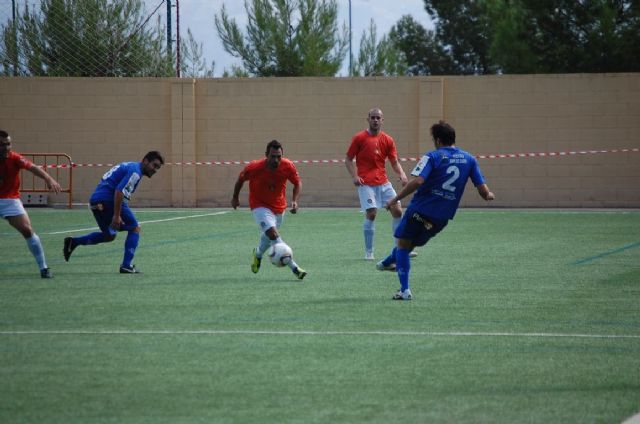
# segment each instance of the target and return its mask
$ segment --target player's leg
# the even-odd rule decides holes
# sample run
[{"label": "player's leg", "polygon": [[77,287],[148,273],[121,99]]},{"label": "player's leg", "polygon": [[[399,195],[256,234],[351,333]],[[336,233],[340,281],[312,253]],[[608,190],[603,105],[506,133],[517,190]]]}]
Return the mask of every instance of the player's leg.
[{"label": "player's leg", "polygon": [[411,300],[412,296],[409,286],[409,279],[411,266],[409,257],[409,253],[413,248],[411,240],[400,238],[399,237],[396,252],[396,270],[400,284],[400,289],[393,297],[394,300]]},{"label": "player's leg", "polygon": [[256,223],[260,229],[260,238],[258,246],[253,249],[251,269],[253,273],[257,273],[260,269],[262,257],[263,255],[271,245],[279,241],[282,241],[279,236],[278,229],[282,220],[282,215],[280,215],[280,220],[270,209],[261,207],[259,208],[252,209],[252,214]]},{"label": "player's leg", "polygon": [[39,236],[33,231],[30,220],[19,199],[16,199],[18,203],[14,204],[13,207],[17,208],[16,213],[22,211],[23,213],[17,215],[5,216],[11,226],[15,228],[24,237],[28,247],[35,259],[39,267],[42,278],[51,278],[53,277],[51,272],[47,265],[43,247],[42,246]]},{"label": "player's leg", "polygon": [[[395,203],[397,204],[392,205],[389,209],[391,216],[392,235],[394,235],[397,229],[400,224],[402,217],[402,207],[400,202]],[[397,195],[390,182],[384,186],[382,195],[384,206],[391,199]],[[412,250],[409,254],[409,258],[413,258],[417,256],[416,250]]]},{"label": "player's leg", "polygon": [[377,202],[374,188],[370,186],[358,186],[358,193],[360,201],[361,210],[365,211],[365,217],[363,223],[363,230],[365,253],[365,260],[374,260],[375,234],[375,221],[377,213],[377,209],[382,206]]},{"label": "player's leg", "polygon": [[68,261],[73,251],[79,246],[93,245],[113,241],[118,233],[113,229],[110,226],[113,215],[113,205],[110,203],[93,203],[89,206],[101,232],[94,232],[78,237],[68,237],[64,239],[63,254],[66,261]]},{"label": "player's leg", "polygon": [[132,263],[139,243],[141,229],[132,211],[127,204],[123,204],[120,215],[123,221],[121,227],[121,231],[127,231],[127,236],[125,240],[123,261],[120,267],[120,273],[134,274],[139,272]]}]

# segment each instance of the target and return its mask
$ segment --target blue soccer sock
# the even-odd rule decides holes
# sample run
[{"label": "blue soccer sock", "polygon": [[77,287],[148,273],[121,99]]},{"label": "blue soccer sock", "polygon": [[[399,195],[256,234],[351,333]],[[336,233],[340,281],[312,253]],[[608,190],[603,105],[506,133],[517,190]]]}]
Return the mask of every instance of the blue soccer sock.
[{"label": "blue soccer sock", "polygon": [[130,267],[138,245],[140,236],[137,232],[133,231],[129,231],[125,241],[125,248],[124,257],[122,265],[124,267]]},{"label": "blue soccer sock", "polygon": [[410,249],[396,248],[396,264],[397,274],[400,282],[401,288],[403,292],[409,288],[410,261],[409,256]]},{"label": "blue soccer sock", "polygon": [[256,252],[256,256],[260,259],[270,246],[271,244],[271,240],[263,233],[261,236],[259,245]]},{"label": "blue soccer sock", "polygon": [[73,239],[76,244],[81,245],[91,245],[103,243],[105,240],[104,234],[100,232],[95,232],[79,237],[74,237]]},{"label": "blue soccer sock", "polygon": [[363,224],[363,228],[365,248],[365,252],[373,252],[374,246],[375,227],[375,223],[373,220],[365,219]]},{"label": "blue soccer sock", "polygon": [[29,249],[36,260],[40,270],[47,268],[47,266],[43,248],[40,239],[34,232],[31,238],[25,239]]},{"label": "blue soccer sock", "polygon": [[394,247],[389,256],[386,257],[382,262],[382,263],[384,266],[388,266],[396,263],[396,255],[397,249],[398,248]]}]

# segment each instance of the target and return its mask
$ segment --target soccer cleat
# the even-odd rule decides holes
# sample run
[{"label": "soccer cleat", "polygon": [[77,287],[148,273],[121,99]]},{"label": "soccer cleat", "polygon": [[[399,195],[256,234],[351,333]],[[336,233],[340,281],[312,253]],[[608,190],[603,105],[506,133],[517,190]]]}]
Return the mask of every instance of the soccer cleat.
[{"label": "soccer cleat", "polygon": [[404,291],[399,290],[397,291],[392,298],[394,300],[412,300],[412,294],[409,288],[403,292]]},{"label": "soccer cleat", "polygon": [[259,270],[261,265],[261,258],[257,258],[257,248],[254,248],[252,253],[253,257],[253,260],[251,266],[251,271],[254,273],[258,273]]},{"label": "soccer cleat", "polygon": [[297,277],[299,280],[303,280],[307,274],[307,272],[301,268],[299,267],[298,267],[294,269],[293,272]]},{"label": "soccer cleat", "polygon": [[64,259],[68,262],[71,255],[74,250],[78,245],[71,237],[68,237],[64,239],[64,245],[63,249]]},{"label": "soccer cleat", "polygon": [[409,252],[409,258],[414,258],[418,256],[418,253],[412,250],[413,251]]},{"label": "soccer cleat", "polygon": [[375,260],[375,258],[373,252],[366,251],[364,259],[367,260],[371,261]]},{"label": "soccer cleat", "polygon": [[137,274],[142,273],[134,266],[136,265],[132,265],[128,267],[122,266],[120,266],[119,272],[122,274]]},{"label": "soccer cleat", "polygon": [[396,271],[396,267],[395,264],[385,265],[384,266],[383,261],[379,261],[381,262],[376,263],[376,269],[380,271]]},{"label": "soccer cleat", "polygon": [[43,268],[45,269],[41,269],[40,272],[41,278],[45,279],[49,279],[53,278],[53,275],[50,269],[48,268]]}]

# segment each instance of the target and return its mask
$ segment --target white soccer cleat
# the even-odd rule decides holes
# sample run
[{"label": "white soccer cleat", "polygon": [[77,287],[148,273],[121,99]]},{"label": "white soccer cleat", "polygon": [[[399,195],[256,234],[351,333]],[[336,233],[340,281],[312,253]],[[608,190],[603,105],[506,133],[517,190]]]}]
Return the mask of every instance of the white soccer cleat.
[{"label": "white soccer cleat", "polygon": [[408,289],[403,292],[404,291],[397,291],[392,298],[394,300],[406,300],[404,301],[412,300],[412,294],[410,290],[411,289]]},{"label": "white soccer cleat", "polygon": [[383,261],[381,261],[376,263],[376,269],[380,271],[396,271],[396,267],[395,264],[385,265],[384,266]]},{"label": "white soccer cleat", "polygon": [[373,252],[365,252],[365,256],[364,259],[370,261],[376,260],[375,259]]},{"label": "white soccer cleat", "polygon": [[418,256],[418,253],[413,250],[410,252],[409,253],[409,258],[414,258]]}]

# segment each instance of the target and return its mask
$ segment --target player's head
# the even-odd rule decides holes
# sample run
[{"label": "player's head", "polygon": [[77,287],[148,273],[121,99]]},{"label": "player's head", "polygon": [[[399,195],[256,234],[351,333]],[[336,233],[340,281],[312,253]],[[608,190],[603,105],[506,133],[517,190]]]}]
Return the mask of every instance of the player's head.
[{"label": "player's head", "polygon": [[369,110],[367,118],[369,125],[369,131],[374,134],[376,134],[381,130],[382,124],[384,120],[383,113],[381,109],[376,107]]},{"label": "player's head", "polygon": [[431,126],[431,133],[434,144],[438,145],[438,143],[444,146],[450,146],[454,144],[456,137],[454,128],[446,122],[442,120],[435,124]]},{"label": "player's head", "polygon": [[149,151],[144,157],[142,161],[142,173],[148,177],[152,177],[161,167],[164,163],[164,159],[160,152],[156,151]]},{"label": "player's head", "polygon": [[11,138],[7,131],[1,130],[0,131],[0,159],[3,159],[7,158],[11,150]]},{"label": "player's head", "polygon": [[267,158],[266,167],[273,169],[277,168],[282,158],[283,154],[283,150],[282,146],[280,142],[276,140],[272,140],[272,141],[268,143],[265,154]]}]

